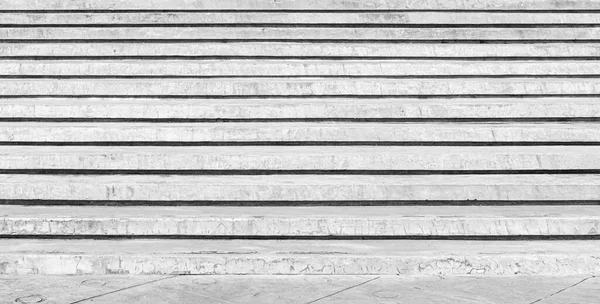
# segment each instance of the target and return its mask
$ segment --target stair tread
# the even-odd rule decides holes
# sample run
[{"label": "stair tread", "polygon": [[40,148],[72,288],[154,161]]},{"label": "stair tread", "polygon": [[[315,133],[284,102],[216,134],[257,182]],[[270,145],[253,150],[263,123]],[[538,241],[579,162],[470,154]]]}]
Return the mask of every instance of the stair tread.
[{"label": "stair tread", "polygon": [[328,96],[332,97],[359,96],[422,95],[426,96],[449,95],[579,95],[589,95],[600,94],[600,83],[597,78],[518,78],[488,79],[484,78],[418,79],[387,79],[383,78],[361,79],[340,77],[335,79],[314,77],[300,78],[277,77],[272,79],[250,78],[188,79],[35,79],[7,79],[0,81],[0,91],[2,95],[19,96],[37,95],[46,96],[153,96],[267,96]]},{"label": "stair tread", "polygon": [[390,220],[429,219],[446,219],[450,220],[473,219],[488,219],[492,220],[501,219],[569,219],[596,220],[600,218],[600,208],[593,206],[447,206],[375,206],[371,207],[357,206],[346,206],[342,207],[324,206],[298,207],[294,206],[282,207],[273,206],[265,207],[240,207],[230,206],[226,207],[206,206],[195,207],[189,206],[168,207],[160,206],[118,206],[29,206],[7,205],[2,207],[0,218],[7,219],[50,219],[55,220],[96,219],[100,220],[107,219],[132,220],[145,219],[152,220],[161,219],[165,220],[180,219],[240,219],[261,221],[275,219],[338,219],[357,220],[386,219]]},{"label": "stair tread", "polygon": [[259,76],[295,76],[321,76],[372,76],[427,76],[434,77],[451,76],[474,77],[480,75],[486,77],[492,76],[513,77],[524,75],[541,77],[556,76],[599,75],[600,63],[589,61],[465,61],[427,60],[339,60],[332,61],[318,60],[188,60],[108,60],[104,61],[76,60],[67,61],[63,60],[17,60],[13,61],[0,61],[0,77],[4,75],[23,77],[34,75],[50,77],[67,76],[71,77],[82,76],[90,77],[99,76],[191,77],[224,76],[248,77]]},{"label": "stair tread", "polygon": [[117,10],[121,9],[138,10],[226,10],[230,9],[237,10],[366,10],[401,10],[405,9],[412,10],[457,10],[461,9],[468,10],[534,10],[538,9],[553,10],[567,10],[571,9],[592,10],[600,8],[600,2],[596,0],[565,1],[547,0],[540,1],[506,0],[489,0],[485,1],[473,0],[446,0],[410,1],[406,0],[398,1],[381,0],[377,1],[352,0],[340,1],[333,0],[283,1],[229,0],[206,0],[198,1],[178,0],[166,2],[159,0],[130,0],[126,1],[118,0],[56,0],[40,2],[35,0],[1,0],[0,5],[5,10],[31,10],[32,7],[38,10]]},{"label": "stair tread", "polygon": [[519,13],[490,12],[484,13],[460,12],[358,12],[351,14],[336,12],[313,12],[308,13],[256,12],[210,12],[177,12],[161,13],[157,12],[121,13],[110,14],[104,13],[89,13],[85,14],[60,12],[49,14],[31,12],[6,14],[2,16],[2,24],[42,25],[61,24],[125,24],[129,25],[138,24],[238,24],[243,23],[267,24],[271,23],[278,24],[377,24],[385,25],[390,24],[402,25],[409,24],[435,24],[444,25],[451,24],[557,24],[595,24],[600,22],[600,15],[589,13]]},{"label": "stair tread", "polygon": [[58,39],[79,40],[166,40],[181,39],[185,40],[198,39],[223,40],[246,40],[250,39],[267,40],[283,39],[288,40],[365,40],[369,41],[378,40],[434,40],[438,41],[447,40],[536,40],[540,41],[549,40],[596,40],[600,34],[600,28],[526,28],[404,28],[327,28],[323,30],[317,30],[310,28],[290,27],[292,28],[260,27],[249,28],[235,27],[209,27],[200,29],[187,27],[144,27],[100,28],[82,27],[78,28],[68,27],[32,28],[0,28],[0,39],[35,40],[54,40]]},{"label": "stair tread", "polygon": [[387,43],[332,43],[268,42],[246,42],[214,43],[210,42],[200,43],[138,43],[116,42],[91,43],[54,43],[48,41],[44,43],[0,43],[0,58],[8,56],[64,56],[68,57],[77,56],[100,56],[108,59],[118,56],[150,56],[151,58],[163,56],[201,56],[211,56],[224,57],[239,56],[244,57],[263,56],[271,58],[286,57],[302,58],[311,56],[340,57],[359,57],[363,58],[384,57],[447,57],[452,58],[459,57],[524,57],[528,58],[541,57],[555,57],[559,58],[580,57],[600,57],[600,48],[598,43],[560,43],[524,44],[515,43],[505,44],[472,44],[410,43],[405,44]]},{"label": "stair tread", "polygon": [[116,123],[66,123],[28,122],[21,123],[0,122],[0,141],[7,142],[201,142],[323,142],[366,142],[370,143],[383,142],[411,143],[418,142],[493,142],[600,142],[600,130],[595,123],[421,123],[334,123],[329,122],[311,123],[276,123],[272,122],[256,123],[135,123],[128,122]]},{"label": "stair tread", "polygon": [[597,98],[579,98],[433,98],[429,99],[397,98],[364,99],[336,98],[304,99],[299,98],[279,99],[275,98],[261,99],[168,99],[128,98],[22,98],[0,99],[0,117],[29,118],[101,118],[196,119],[251,119],[266,118],[275,119],[298,118],[349,118],[353,119],[370,118],[390,118],[394,119],[419,118],[541,118],[596,117],[600,116],[600,105]]},{"label": "stair tread", "polygon": [[361,147],[354,146],[340,147],[325,146],[315,147],[287,147],[283,146],[245,147],[187,147],[102,147],[92,146],[83,147],[73,146],[49,147],[39,146],[6,146],[0,153],[0,169],[62,169],[85,170],[557,170],[600,169],[600,147],[589,146],[497,147]]}]

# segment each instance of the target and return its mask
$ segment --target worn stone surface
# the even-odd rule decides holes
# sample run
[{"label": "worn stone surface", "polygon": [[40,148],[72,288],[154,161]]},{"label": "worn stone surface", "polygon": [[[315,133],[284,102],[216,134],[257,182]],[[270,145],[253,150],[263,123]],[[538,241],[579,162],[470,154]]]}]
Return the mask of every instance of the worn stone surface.
[{"label": "worn stone surface", "polygon": [[88,276],[0,276],[0,303],[14,303],[15,299],[38,296],[45,298],[47,304],[70,303],[130,303],[134,304],[149,303],[190,303],[207,302],[220,304],[225,303],[399,303],[450,303],[454,302],[495,304],[512,303],[530,303],[542,299],[539,303],[594,303],[599,300],[597,291],[588,289],[598,284],[598,279],[584,276],[550,276],[484,277],[471,276],[443,277],[413,277],[340,276],[139,276],[94,275]]},{"label": "worn stone surface", "polygon": [[540,147],[365,147],[339,147],[326,146],[316,147],[250,147],[244,146],[235,148],[215,146],[211,147],[146,147],[142,150],[138,147],[82,147],[72,146],[50,147],[6,146],[0,153],[0,169],[49,169],[122,170],[557,170],[600,169],[600,147],[591,146],[587,147],[552,146]]},{"label": "worn stone surface", "polygon": [[247,119],[274,118],[390,118],[394,119],[437,118],[546,118],[591,117],[600,116],[600,106],[596,98],[484,98],[418,99],[409,98],[355,99],[325,98],[313,99],[292,98],[288,99],[267,98],[263,99],[178,99],[82,98],[22,98],[0,99],[0,115],[4,117],[25,118],[116,118],[185,119],[206,118],[210,119],[221,118]]},{"label": "worn stone surface", "polygon": [[116,95],[135,96],[252,96],[268,96],[353,95],[359,96],[404,95],[524,95],[540,95],[552,94],[559,95],[600,94],[600,83],[595,78],[549,78],[463,79],[390,79],[320,78],[316,77],[296,79],[283,77],[266,81],[260,78],[185,79],[68,79],[64,80],[50,79],[8,79],[0,82],[0,92],[4,95],[17,95],[25,97],[29,95],[56,96],[72,95],[89,96],[112,96]]},{"label": "worn stone surface", "polygon": [[42,275],[109,274],[170,274],[177,273],[200,274],[259,274],[263,275],[272,274],[284,275],[301,274],[388,275],[536,275],[596,275],[600,273],[599,244],[585,241],[539,241],[535,242],[519,241],[497,242],[473,241],[381,241],[334,241],[330,240],[314,241],[291,240],[287,241],[204,240],[124,240],[112,241],[90,240],[7,240],[1,240],[0,255],[0,274],[38,274]]},{"label": "worn stone surface", "polygon": [[463,44],[420,44],[410,43],[406,44],[384,43],[338,43],[264,42],[204,43],[128,43],[124,42],[114,43],[107,42],[103,43],[53,43],[49,41],[45,43],[0,43],[0,59],[4,56],[144,56],[239,56],[243,57],[264,56],[271,58],[290,57],[301,59],[308,56],[327,57],[392,57],[396,58],[415,57],[525,57],[529,58],[542,57],[597,57],[600,53],[599,43],[581,43],[577,44],[567,43],[515,44],[475,44],[471,43]]},{"label": "worn stone surface", "polygon": [[425,142],[594,142],[600,141],[600,128],[594,123],[358,123],[305,122],[297,123],[255,122],[233,123],[140,123],[133,122],[121,123],[28,123],[0,122],[0,141],[15,142],[258,142],[262,141],[285,142]]},{"label": "worn stone surface", "polygon": [[213,60],[140,60],[73,61],[60,60],[44,61],[20,60],[18,61],[0,61],[0,75],[42,75],[49,77],[67,76],[71,77],[86,76],[143,76],[156,77],[160,76],[173,77],[242,76],[282,76],[286,77],[309,76],[379,76],[383,77],[400,76],[404,77],[419,76],[453,76],[476,75],[488,76],[523,75],[531,76],[546,75],[596,75],[600,69],[600,64],[593,61],[511,61],[505,62],[483,61],[399,60],[342,60]]},{"label": "worn stone surface", "polygon": [[176,0],[166,3],[160,0],[76,0],[56,0],[40,2],[33,0],[1,0],[0,5],[6,10],[27,10],[32,8],[52,10],[71,9],[75,10],[128,9],[179,9],[183,10],[202,9],[206,10],[231,9],[262,9],[266,10],[289,9],[309,10],[330,9],[353,10],[368,9],[379,10],[402,9],[414,10],[423,9],[437,10],[448,9],[484,10],[489,9],[507,10],[514,9],[530,10],[537,9],[578,9],[587,10],[600,9],[600,2],[596,0],[583,0],[575,2],[564,0],[442,0],[413,1],[409,0],[394,1],[384,0],[354,0],[338,1],[334,0],[282,1],[232,0],[204,0],[200,1]]},{"label": "worn stone surface", "polygon": [[493,24],[559,24],[563,23],[572,24],[595,24],[600,22],[600,16],[593,13],[537,13],[533,12],[525,13],[512,12],[508,13],[498,12],[475,13],[471,12],[410,12],[357,12],[352,14],[331,12],[313,12],[307,13],[285,12],[213,12],[209,13],[201,12],[192,12],[148,13],[144,12],[111,14],[101,13],[88,13],[84,14],[59,12],[51,14],[39,13],[25,13],[3,14],[2,23],[13,24],[157,24],[230,24],[243,23],[270,24],[379,24]]},{"label": "worn stone surface", "polygon": [[600,192],[600,174],[542,175],[529,174],[517,175],[431,175],[427,176],[415,175],[396,176],[386,175],[358,175],[350,177],[342,175],[267,175],[259,176],[237,175],[215,176],[203,175],[195,176],[159,175],[35,175],[5,174],[0,176],[0,199],[9,200],[80,200],[103,201],[119,200],[140,201],[182,201],[217,202],[300,201],[422,201],[428,200],[457,201],[469,200],[532,201],[568,201],[587,200],[596,201]]},{"label": "worn stone surface", "polygon": [[250,28],[234,27],[209,27],[200,29],[185,27],[145,27],[123,28],[91,28],[87,27],[75,28],[27,28],[0,28],[0,39],[39,39],[43,40],[62,39],[89,39],[108,40],[153,39],[157,40],[166,39],[178,39],[243,40],[248,39],[267,40],[279,40],[283,39],[302,40],[410,40],[418,41],[425,40],[514,40],[595,40],[600,34],[600,29],[592,27],[588,28],[505,28],[500,31],[494,28],[329,28],[325,31],[316,31],[311,28],[292,27],[288,28],[266,27],[259,27]]},{"label": "worn stone surface", "polygon": [[353,207],[144,207],[88,207],[63,206],[41,207],[3,206],[0,215],[0,235],[53,235],[57,236],[88,235],[106,236],[111,235],[151,236],[155,235],[238,236],[477,236],[551,236],[598,235],[600,228],[600,212],[596,206],[529,206],[491,207],[455,206]]},{"label": "worn stone surface", "polygon": [[594,24],[600,22],[600,18],[597,14],[589,13],[521,13],[513,12],[509,13],[497,12],[478,13],[456,12],[384,12],[358,12],[350,14],[331,12],[323,13],[313,12],[308,13],[276,12],[239,12],[235,13],[223,12],[204,13],[200,12],[181,12],[165,14],[159,13],[126,13],[114,14],[88,13],[84,15],[76,13],[57,13],[51,14],[29,13],[17,13],[3,16],[3,22],[11,24],[109,24],[214,24],[257,23],[324,24],[448,24],[552,24],[556,23],[581,24]]}]

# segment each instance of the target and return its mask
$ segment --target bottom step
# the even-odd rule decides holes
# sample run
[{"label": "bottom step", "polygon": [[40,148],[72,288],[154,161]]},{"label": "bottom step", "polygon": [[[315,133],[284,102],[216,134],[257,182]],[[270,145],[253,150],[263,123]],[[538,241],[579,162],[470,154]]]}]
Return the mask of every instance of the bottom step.
[{"label": "bottom step", "polygon": [[336,241],[328,240],[109,240],[51,240],[5,239],[0,241],[0,274],[59,274],[64,275],[87,274],[186,274],[224,275],[228,274],[253,275],[337,274],[352,275],[572,275],[577,274],[600,275],[600,241],[481,241],[391,240]]}]

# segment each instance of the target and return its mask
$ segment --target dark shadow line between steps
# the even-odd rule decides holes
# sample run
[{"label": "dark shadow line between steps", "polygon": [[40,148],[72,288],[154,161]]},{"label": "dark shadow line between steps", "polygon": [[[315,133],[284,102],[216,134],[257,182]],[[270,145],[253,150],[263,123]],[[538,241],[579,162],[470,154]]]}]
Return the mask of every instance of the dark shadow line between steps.
[{"label": "dark shadow line between steps", "polygon": [[600,24],[590,23],[470,23],[453,23],[441,24],[431,23],[427,24],[423,23],[302,23],[294,22],[287,23],[275,22],[271,23],[267,22],[255,23],[218,23],[213,23],[79,23],[75,24],[71,23],[48,23],[30,24],[8,23],[0,23],[0,28],[79,28],[283,28],[287,29],[306,28],[317,28],[322,29],[337,28],[398,29],[442,29],[446,28],[455,29],[487,29],[491,28],[514,29],[533,29],[537,28],[550,29],[581,28],[599,28]]},{"label": "dark shadow line between steps", "polygon": [[34,43],[38,44],[57,43],[180,43],[234,43],[257,42],[274,42],[297,43],[308,43],[312,44],[325,43],[369,44],[375,43],[388,44],[538,44],[561,43],[581,44],[600,43],[600,39],[332,39],[328,38],[320,39],[315,39],[311,38],[303,39],[267,38],[222,39],[206,38],[175,39],[169,38],[162,39],[138,38],[124,38],[120,39],[108,38],[104,39],[76,38],[67,39],[61,38],[50,38],[46,39],[28,38],[20,38],[18,39],[0,39],[0,43]]},{"label": "dark shadow line between steps", "polygon": [[0,199],[0,205],[50,206],[215,206],[224,207],[231,206],[235,207],[246,206],[256,207],[291,206],[301,207],[302,206],[562,206],[585,205],[600,205],[600,200],[486,200],[413,200],[409,201],[401,200],[374,200],[368,201],[364,200],[324,201],[224,201],[211,201],[207,200],[199,201],[180,201],[140,200],[63,200],[41,199]]},{"label": "dark shadow line between steps", "polygon": [[64,13],[99,14],[132,13],[304,13],[308,14],[317,13],[334,13],[338,14],[345,13],[351,14],[362,13],[416,13],[423,12],[446,13],[471,13],[475,14],[486,13],[541,13],[545,14],[566,13],[600,13],[600,9],[596,8],[584,9],[562,9],[558,8],[554,9],[312,9],[309,8],[305,9],[16,9],[12,10],[4,9],[0,9],[0,13],[25,13],[48,14]]},{"label": "dark shadow line between steps", "polygon": [[439,61],[544,61],[596,61],[600,60],[600,56],[487,56],[455,57],[441,56],[437,57],[429,56],[328,56],[293,56],[261,55],[110,55],[100,56],[96,55],[72,56],[36,55],[4,56],[0,55],[0,61],[27,60],[107,60],[176,60],[184,61],[187,60],[272,60],[276,61],[285,60],[326,60],[331,61],[352,60],[375,61],[392,61],[396,60],[411,61],[420,61],[424,60]]},{"label": "dark shadow line between steps", "polygon": [[402,80],[423,79],[435,79],[439,80],[450,79],[536,79],[542,80],[545,79],[596,79],[600,78],[600,74],[501,74],[493,75],[489,74],[451,75],[284,75],[286,74],[278,75],[62,75],[58,74],[54,75],[21,75],[0,75],[0,79],[48,79],[52,80],[69,79],[81,79],[85,80],[90,79],[138,79],[142,80],[151,79],[165,80],[172,79],[216,79],[220,80],[235,79],[275,79],[279,80],[292,79],[298,79],[302,80],[311,79],[334,79],[338,80],[355,79],[398,79]]},{"label": "dark shadow line between steps", "polygon": [[66,94],[44,95],[38,94],[22,95],[10,95],[0,95],[0,99],[31,98],[29,99],[40,98],[124,98],[163,99],[209,99],[213,100],[224,99],[236,100],[255,99],[305,99],[307,100],[329,98],[360,99],[388,99],[392,98],[403,99],[454,99],[458,98],[462,99],[475,98],[473,99],[514,98],[581,98],[600,97],[600,94],[439,94],[435,95],[415,94],[391,95],[380,94],[378,95],[352,95],[348,94],[306,95],[122,95],[78,94]]},{"label": "dark shadow line between steps", "polygon": [[441,235],[423,236],[386,236],[374,235],[358,236],[354,235],[342,236],[331,235],[321,236],[287,235],[198,235],[87,235],[83,234],[71,235],[0,235],[0,240],[5,239],[33,239],[56,240],[313,240],[317,241],[338,240],[433,240],[456,241],[560,241],[577,241],[581,240],[596,241],[600,241],[600,235],[490,235],[481,236],[467,235],[445,236]]},{"label": "dark shadow line between steps", "polygon": [[548,142],[544,141],[536,142],[463,142],[459,141],[453,142],[368,142],[363,141],[357,142],[347,142],[343,141],[337,142],[324,142],[316,141],[294,142],[279,141],[235,142],[150,142],[107,142],[103,141],[87,142],[48,142],[0,141],[0,146],[158,146],[162,147],[197,146],[600,146],[600,142],[560,142],[556,141]]},{"label": "dark shadow line between steps", "polygon": [[530,174],[542,175],[549,174],[553,175],[594,174],[600,174],[600,169],[552,169],[510,170],[315,170],[310,169],[296,170],[265,170],[261,169],[255,170],[242,169],[210,170],[203,169],[193,170],[182,169],[182,170],[128,169],[23,169],[0,169],[0,174],[43,175],[184,175],[188,176],[193,175],[213,175],[224,176],[238,175],[251,176],[274,175],[382,175],[412,176],[417,175],[477,175],[481,176],[490,175],[517,175]]},{"label": "dark shadow line between steps", "polygon": [[600,122],[600,117],[511,117],[491,118],[472,117],[456,118],[452,117],[444,118],[369,118],[335,117],[315,118],[311,117],[301,118],[117,118],[95,117],[68,117],[64,118],[46,117],[0,117],[0,122],[39,122],[62,123],[82,123],[86,122],[95,123],[131,122],[138,123],[265,123],[272,122],[281,123],[320,122],[383,123],[405,123],[409,124],[420,123],[500,123],[508,122],[523,123],[535,123],[558,122],[566,123],[587,122]]}]

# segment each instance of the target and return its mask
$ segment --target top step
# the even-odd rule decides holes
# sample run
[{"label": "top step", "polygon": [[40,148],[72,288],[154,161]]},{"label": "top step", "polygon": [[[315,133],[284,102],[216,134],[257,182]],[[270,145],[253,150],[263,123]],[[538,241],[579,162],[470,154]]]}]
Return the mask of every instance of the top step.
[{"label": "top step", "polygon": [[406,0],[342,0],[309,0],[275,1],[253,0],[173,0],[169,1],[159,0],[51,0],[47,1],[29,0],[0,0],[0,9],[5,10],[153,10],[595,10],[600,9],[600,0],[581,0],[577,1],[565,0],[489,0],[485,1],[475,0],[424,0],[420,1]]}]

